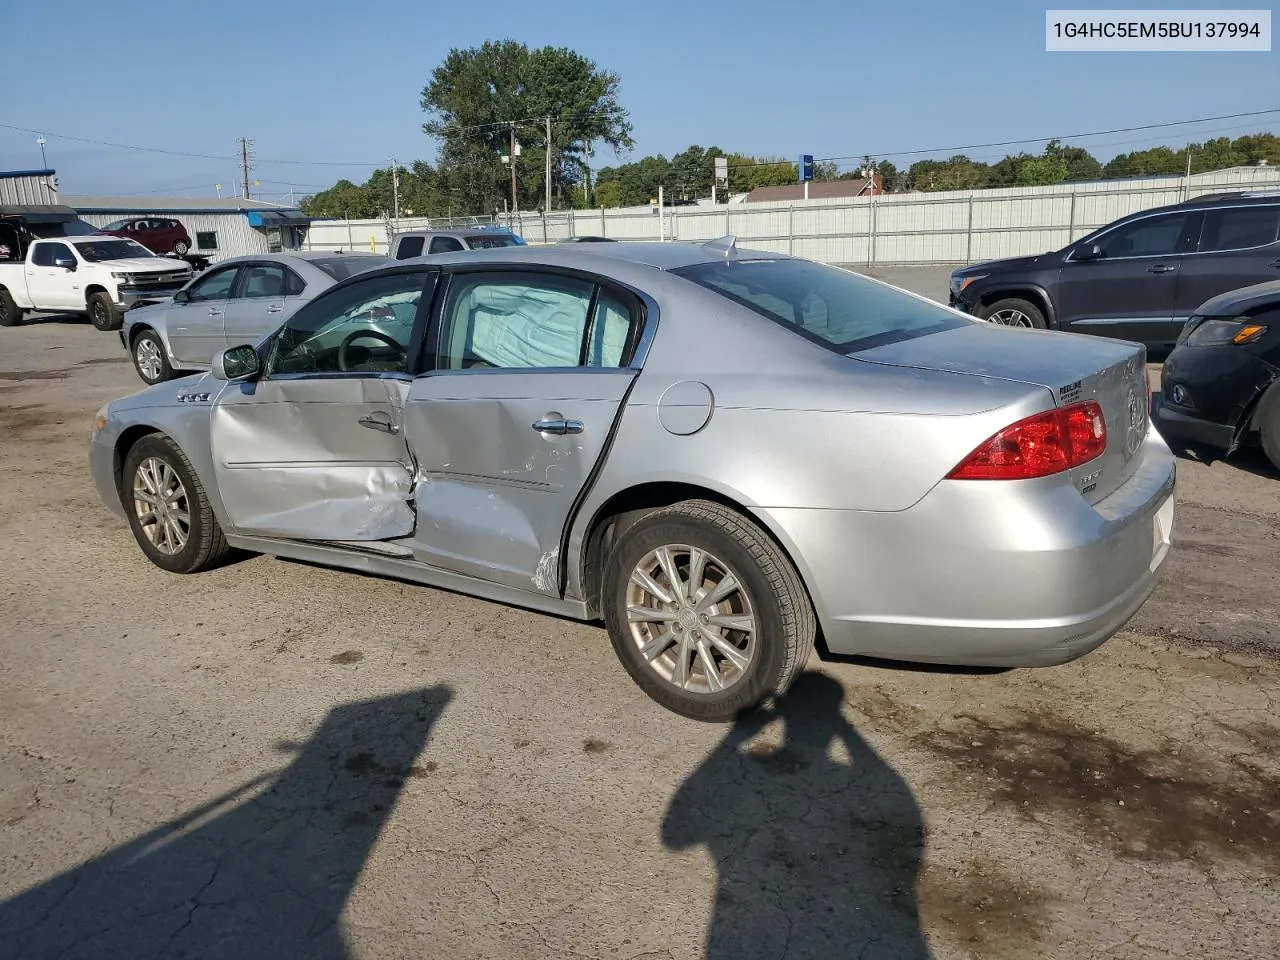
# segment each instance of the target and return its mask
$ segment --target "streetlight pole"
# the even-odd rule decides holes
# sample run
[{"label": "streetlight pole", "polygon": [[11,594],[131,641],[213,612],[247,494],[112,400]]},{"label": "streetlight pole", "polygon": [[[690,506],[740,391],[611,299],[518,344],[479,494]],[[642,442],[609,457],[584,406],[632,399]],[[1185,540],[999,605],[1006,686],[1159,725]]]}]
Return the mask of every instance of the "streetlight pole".
[{"label": "streetlight pole", "polygon": [[38,136],[36,143],[40,146],[40,148],[42,159],[42,170],[47,170],[48,168],[45,153],[45,149],[46,139],[42,136]]},{"label": "streetlight pole", "polygon": [[393,219],[398,222],[399,216],[398,181],[398,169],[397,162],[394,157],[390,159],[392,171],[393,185]]}]

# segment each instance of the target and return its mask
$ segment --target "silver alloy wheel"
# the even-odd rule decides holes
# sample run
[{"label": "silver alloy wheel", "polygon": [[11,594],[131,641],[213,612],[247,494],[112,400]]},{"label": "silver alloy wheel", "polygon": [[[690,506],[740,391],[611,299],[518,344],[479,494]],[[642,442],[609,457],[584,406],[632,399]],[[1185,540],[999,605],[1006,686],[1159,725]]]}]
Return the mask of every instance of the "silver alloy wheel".
[{"label": "silver alloy wheel", "polygon": [[1018,309],[1005,309],[989,314],[988,319],[992,322],[1010,326],[1034,328],[1030,317]]},{"label": "silver alloy wheel", "polygon": [[663,679],[687,693],[720,694],[744,680],[757,651],[754,607],[742,581],[726,563],[702,548],[681,544],[666,544],[643,556],[632,572],[626,590],[627,618],[631,637],[645,662]]},{"label": "silver alloy wheel", "polygon": [[190,535],[190,505],[186,490],[176,471],[162,459],[151,456],[140,463],[135,473],[132,492],[136,517],[143,534],[158,551],[167,555],[179,554],[185,547]]},{"label": "silver alloy wheel", "polygon": [[163,358],[158,344],[153,337],[144,334],[137,341],[135,345],[135,358],[138,368],[145,378],[151,381],[157,380],[161,375],[163,364]]}]

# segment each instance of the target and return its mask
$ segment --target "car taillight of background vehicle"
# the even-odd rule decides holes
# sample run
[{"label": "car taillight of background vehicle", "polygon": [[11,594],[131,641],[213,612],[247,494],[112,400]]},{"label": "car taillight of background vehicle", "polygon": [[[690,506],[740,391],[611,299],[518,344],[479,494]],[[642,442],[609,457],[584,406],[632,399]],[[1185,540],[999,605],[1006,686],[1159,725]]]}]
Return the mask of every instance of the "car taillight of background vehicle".
[{"label": "car taillight of background vehicle", "polygon": [[1106,423],[1101,407],[1094,401],[1082,402],[1034,415],[1017,422],[997,433],[977,448],[948,474],[948,479],[979,480],[1013,480],[1038,478],[1069,470],[1095,459],[1105,451],[1107,443]]}]

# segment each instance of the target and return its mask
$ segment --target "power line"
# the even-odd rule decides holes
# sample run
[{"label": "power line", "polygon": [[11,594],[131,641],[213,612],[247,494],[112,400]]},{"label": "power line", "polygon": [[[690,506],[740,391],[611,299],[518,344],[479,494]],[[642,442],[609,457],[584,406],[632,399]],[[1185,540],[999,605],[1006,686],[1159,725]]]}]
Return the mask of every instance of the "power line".
[{"label": "power line", "polygon": [[[815,158],[814,163],[850,161],[859,161],[866,156],[874,158],[896,158],[1040,143],[1056,140],[1070,141],[1114,134],[1159,129],[1225,120],[1262,116],[1280,113],[1280,108],[1192,119],[1149,124],[1082,133],[964,145],[902,151],[869,151],[860,155],[850,155]],[[795,161],[781,160],[733,165],[738,168],[759,166],[794,165]]]}]

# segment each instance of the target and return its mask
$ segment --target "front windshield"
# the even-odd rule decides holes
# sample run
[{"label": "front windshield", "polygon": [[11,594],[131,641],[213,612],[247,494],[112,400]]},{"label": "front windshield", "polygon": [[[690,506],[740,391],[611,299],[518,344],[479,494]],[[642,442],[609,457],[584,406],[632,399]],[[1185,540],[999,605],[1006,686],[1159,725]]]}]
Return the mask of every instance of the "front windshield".
[{"label": "front windshield", "polygon": [[701,263],[672,271],[754,311],[829,349],[845,354],[963,326],[970,321],[941,306],[843,269],[799,259],[732,260]]},{"label": "front windshield", "polygon": [[134,241],[126,239],[112,239],[114,240],[80,241],[75,243],[76,250],[85,261],[96,262],[138,258],[150,258],[155,256],[150,250]]}]

